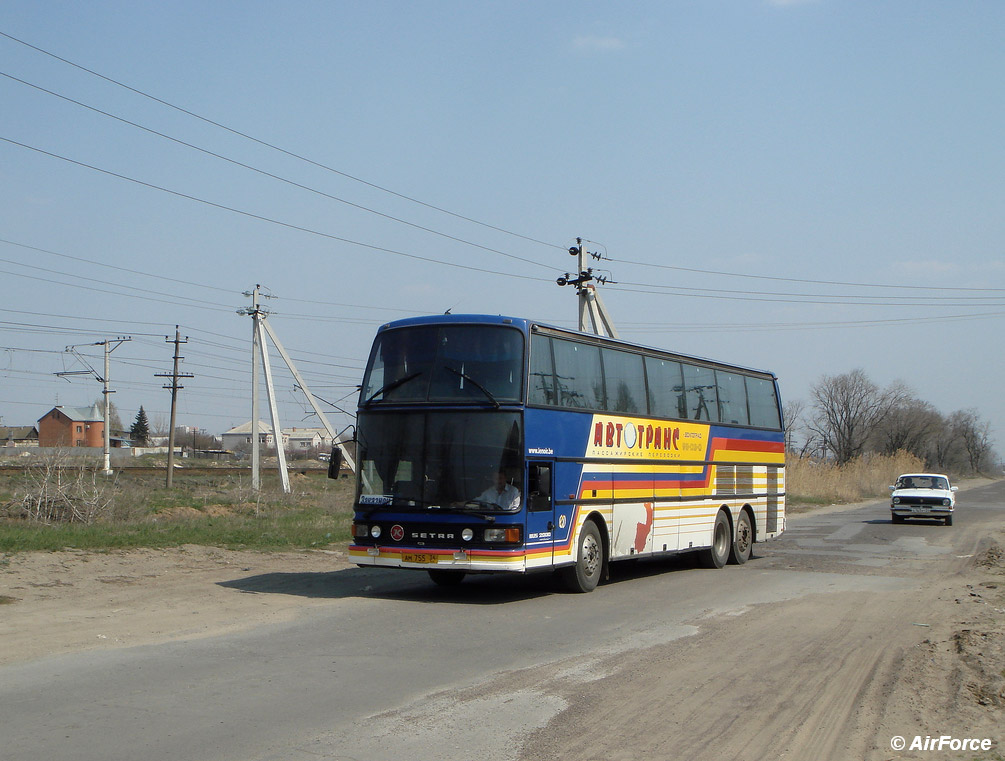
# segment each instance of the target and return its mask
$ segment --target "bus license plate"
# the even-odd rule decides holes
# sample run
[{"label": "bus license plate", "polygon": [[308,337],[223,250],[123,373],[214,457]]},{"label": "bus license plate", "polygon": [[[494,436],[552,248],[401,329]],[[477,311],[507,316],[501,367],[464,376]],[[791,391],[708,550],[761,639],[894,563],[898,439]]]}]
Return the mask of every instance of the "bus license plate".
[{"label": "bus license plate", "polygon": [[426,553],[402,553],[402,562],[408,563],[427,564],[435,564],[438,562],[436,554]]}]

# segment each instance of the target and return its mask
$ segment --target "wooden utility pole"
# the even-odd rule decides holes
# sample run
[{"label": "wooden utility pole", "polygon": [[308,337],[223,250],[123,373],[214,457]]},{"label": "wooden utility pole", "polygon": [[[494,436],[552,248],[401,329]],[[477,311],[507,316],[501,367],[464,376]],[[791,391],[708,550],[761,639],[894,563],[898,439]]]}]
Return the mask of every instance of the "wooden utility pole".
[{"label": "wooden utility pole", "polygon": [[173,373],[157,373],[154,377],[168,377],[172,379],[171,385],[165,385],[164,388],[171,390],[171,406],[166,481],[167,488],[172,488],[173,482],[174,454],[177,394],[180,389],[185,388],[178,383],[179,378],[194,377],[192,373],[179,373],[179,361],[184,358],[179,355],[180,345],[187,342],[187,336],[184,340],[180,337],[179,326],[176,325],[176,331],[175,338],[165,337],[165,342],[174,343]]}]

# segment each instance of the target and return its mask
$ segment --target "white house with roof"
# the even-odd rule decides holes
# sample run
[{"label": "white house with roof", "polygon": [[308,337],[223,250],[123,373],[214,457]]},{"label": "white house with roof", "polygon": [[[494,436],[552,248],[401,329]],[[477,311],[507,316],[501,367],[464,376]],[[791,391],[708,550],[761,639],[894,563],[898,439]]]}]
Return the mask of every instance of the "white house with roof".
[{"label": "white house with roof", "polygon": [[[287,452],[303,452],[330,446],[331,440],[325,428],[312,428],[292,427],[281,430],[282,445]],[[252,422],[249,421],[222,434],[222,448],[229,451],[236,451],[249,448],[252,444]],[[259,444],[269,449],[275,446],[275,438],[271,424],[259,420],[258,429]]]}]

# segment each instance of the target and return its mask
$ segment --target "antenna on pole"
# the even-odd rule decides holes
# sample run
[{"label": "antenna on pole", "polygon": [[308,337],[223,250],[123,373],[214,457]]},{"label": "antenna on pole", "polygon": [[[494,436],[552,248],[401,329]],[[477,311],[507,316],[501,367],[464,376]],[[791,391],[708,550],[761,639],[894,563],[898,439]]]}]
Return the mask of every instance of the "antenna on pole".
[{"label": "antenna on pole", "polygon": [[600,254],[585,251],[582,238],[577,238],[577,245],[569,248],[570,255],[577,257],[578,267],[575,278],[567,272],[556,281],[559,286],[573,285],[577,290],[579,311],[578,329],[582,332],[587,332],[591,327],[594,334],[615,338],[620,337],[593,281],[602,284],[609,282],[608,276],[595,275],[592,267],[586,267],[585,259],[587,254],[598,261],[602,258]]}]

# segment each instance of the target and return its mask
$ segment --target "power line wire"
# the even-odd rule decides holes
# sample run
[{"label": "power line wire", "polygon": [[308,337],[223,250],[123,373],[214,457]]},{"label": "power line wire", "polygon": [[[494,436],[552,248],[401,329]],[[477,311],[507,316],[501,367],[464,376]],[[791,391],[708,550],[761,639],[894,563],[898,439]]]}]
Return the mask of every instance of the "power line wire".
[{"label": "power line wire", "polygon": [[440,207],[355,176],[255,137],[157,97],[69,60],[4,32],[0,31],[1,36],[110,83],[196,119],[263,146],[316,167],[404,200],[467,222],[530,242],[565,251],[565,247],[511,231]]},{"label": "power line wire", "polygon": [[159,137],[234,165],[337,202],[413,228],[492,253],[537,266],[553,269],[552,267],[532,259],[522,257],[436,230],[362,205],[339,197],[198,146],[129,120],[19,78],[0,71],[0,75],[52,96]]},{"label": "power line wire", "polygon": [[700,274],[805,284],[884,289],[897,289],[929,291],[998,292],[1005,292],[1003,288],[975,288],[936,286],[926,286],[908,285],[896,283],[867,283],[804,279],[785,277],[702,269],[624,259],[611,259],[604,257],[608,261],[638,266]]},{"label": "power line wire", "polygon": [[548,279],[498,271],[432,258],[353,240],[232,207],[134,178],[73,159],[5,137],[0,136],[1,141],[84,168],[142,186],[212,207],[254,219],[312,235],[387,254],[470,271],[538,282],[552,282]]}]

